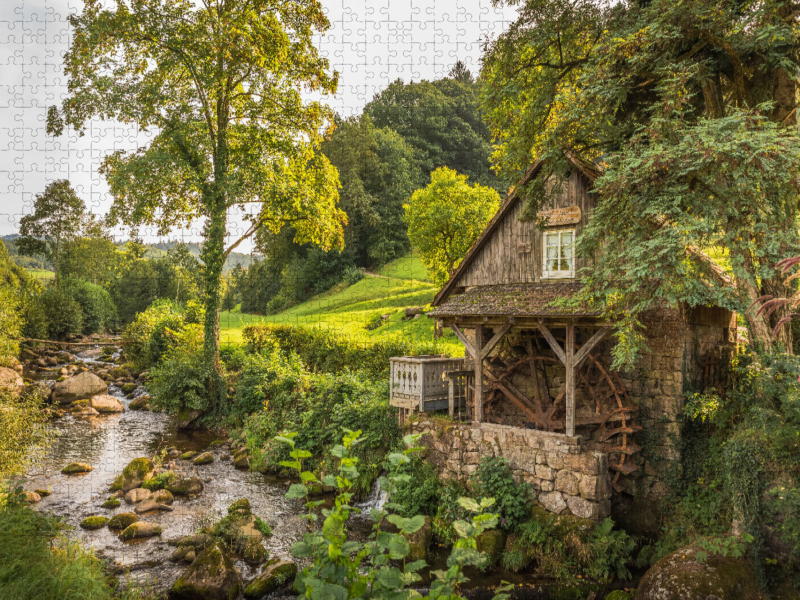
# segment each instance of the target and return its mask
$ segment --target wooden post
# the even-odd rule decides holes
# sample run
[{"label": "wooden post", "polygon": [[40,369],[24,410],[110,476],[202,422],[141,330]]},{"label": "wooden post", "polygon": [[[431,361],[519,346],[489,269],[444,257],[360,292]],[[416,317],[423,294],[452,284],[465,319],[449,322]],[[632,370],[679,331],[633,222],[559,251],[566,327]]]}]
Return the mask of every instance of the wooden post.
[{"label": "wooden post", "polygon": [[482,384],[483,374],[483,358],[482,354],[483,344],[483,327],[479,324],[475,329],[475,340],[474,347],[475,351],[473,356],[475,373],[474,390],[474,413],[473,418],[475,422],[482,423],[483,413],[483,388]]},{"label": "wooden post", "polygon": [[455,402],[455,384],[456,386],[455,378],[451,377],[448,380],[448,405],[449,415],[451,418],[454,416]]},{"label": "wooden post", "polygon": [[573,323],[569,323],[566,328],[565,369],[566,371],[565,384],[566,417],[565,422],[566,435],[571,437],[575,435],[575,353],[574,349],[575,345],[575,333]]}]

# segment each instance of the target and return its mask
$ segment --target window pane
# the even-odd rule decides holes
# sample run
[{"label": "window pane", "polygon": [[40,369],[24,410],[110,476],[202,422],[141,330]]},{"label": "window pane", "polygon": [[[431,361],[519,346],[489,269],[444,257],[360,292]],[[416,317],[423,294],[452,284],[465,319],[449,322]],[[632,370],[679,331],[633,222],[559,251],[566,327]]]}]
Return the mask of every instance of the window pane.
[{"label": "window pane", "polygon": [[546,270],[549,271],[556,271],[557,269],[558,264],[558,260],[554,259],[548,259],[547,262]]},{"label": "window pane", "polygon": [[573,255],[573,248],[570,244],[570,246],[562,246],[561,251],[561,256],[567,258],[571,258]]},{"label": "window pane", "polygon": [[547,249],[547,253],[546,255],[548,259],[553,258],[558,258],[558,248],[556,247],[548,247]]},{"label": "window pane", "polygon": [[561,241],[562,245],[567,245],[572,244],[573,238],[573,232],[562,232],[561,237]]},{"label": "window pane", "polygon": [[557,247],[559,242],[559,238],[558,234],[547,234],[546,237],[546,245],[549,246],[555,246]]}]

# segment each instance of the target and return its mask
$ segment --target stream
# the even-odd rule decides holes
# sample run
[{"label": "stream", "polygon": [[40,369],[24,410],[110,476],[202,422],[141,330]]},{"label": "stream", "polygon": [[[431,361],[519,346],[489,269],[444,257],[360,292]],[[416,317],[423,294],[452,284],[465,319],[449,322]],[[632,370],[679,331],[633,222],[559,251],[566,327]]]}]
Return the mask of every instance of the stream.
[{"label": "stream", "polygon": [[[69,534],[112,565],[112,571],[117,573],[123,588],[134,581],[155,591],[167,591],[188,566],[182,562],[173,563],[169,559],[175,548],[169,542],[193,533],[225,516],[229,505],[240,497],[249,499],[253,513],[270,524],[273,535],[263,541],[271,556],[291,560],[291,547],[301,536],[306,523],[299,516],[306,511],[300,500],[286,500],[287,482],[261,473],[235,469],[229,451],[211,443],[220,439],[214,432],[178,430],[168,413],[128,410],[130,402],[146,391],[139,387],[129,400],[115,385],[109,385],[108,393],[119,399],[126,410],[121,413],[89,417],[75,417],[69,414],[50,422],[52,442],[41,461],[29,470],[24,485],[26,490],[45,489],[51,493],[34,506],[39,510],[60,516],[72,527]],[[204,482],[204,492],[194,497],[175,496],[172,512],[152,511],[144,519],[162,527],[161,536],[126,542],[106,527],[93,531],[82,530],[79,525],[84,518],[96,515],[110,517],[117,513],[131,512],[134,507],[123,502],[117,509],[105,509],[100,506],[110,495],[109,486],[131,460],[142,456],[155,457],[159,451],[171,447],[184,451],[210,451],[215,456],[212,463],[197,467],[189,461],[175,460],[175,467],[184,474],[199,476]],[[491,588],[506,580],[524,586],[514,594],[514,598],[547,598],[546,586],[536,585],[527,575],[498,570],[488,574],[472,573],[469,598],[492,598]],[[357,538],[364,538],[370,533],[369,507],[382,505],[385,497],[377,488],[361,506],[363,516],[351,520],[350,529]],[[83,475],[62,475],[60,470],[72,461],[89,463],[95,470]],[[449,551],[431,547],[431,560],[436,568],[444,568]],[[246,581],[258,573],[260,569],[239,560],[236,565]],[[50,382],[64,364],[36,373],[33,378]],[[85,358],[80,360],[95,368],[114,365]]]}]

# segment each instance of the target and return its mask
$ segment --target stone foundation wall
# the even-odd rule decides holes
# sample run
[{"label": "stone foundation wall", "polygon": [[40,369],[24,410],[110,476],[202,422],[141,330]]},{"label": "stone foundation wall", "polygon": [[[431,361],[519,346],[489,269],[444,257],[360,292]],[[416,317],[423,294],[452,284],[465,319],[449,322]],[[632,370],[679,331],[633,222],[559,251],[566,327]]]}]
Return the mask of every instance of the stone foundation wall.
[{"label": "stone foundation wall", "polygon": [[428,450],[426,458],[438,471],[442,479],[456,479],[464,482],[476,472],[480,460],[485,456],[502,456],[508,461],[517,479],[531,485],[534,499],[547,510],[555,514],[568,511],[579,517],[598,520],[610,515],[611,490],[607,454],[591,450],[582,445],[580,437],[569,438],[563,435],[488,423],[475,424],[459,423],[422,416],[410,424],[412,432],[422,434],[421,442]]}]

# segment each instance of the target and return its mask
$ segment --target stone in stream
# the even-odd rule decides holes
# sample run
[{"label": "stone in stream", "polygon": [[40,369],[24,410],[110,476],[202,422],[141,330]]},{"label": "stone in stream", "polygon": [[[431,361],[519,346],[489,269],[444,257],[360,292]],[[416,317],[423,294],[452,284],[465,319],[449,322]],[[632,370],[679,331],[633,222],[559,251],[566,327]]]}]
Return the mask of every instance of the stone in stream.
[{"label": "stone in stream", "polygon": [[23,491],[24,496],[27,503],[32,504],[37,503],[41,501],[41,495],[35,492],[31,491]]},{"label": "stone in stream", "polygon": [[200,553],[182,575],[173,585],[169,593],[171,600],[228,600],[239,597],[242,586],[241,575],[234,565],[231,559],[219,543],[214,543]]},{"label": "stone in stream", "polygon": [[189,477],[182,477],[177,480],[170,483],[166,489],[175,495],[183,496],[196,495],[202,492],[204,487],[201,478],[194,476]]},{"label": "stone in stream", "polygon": [[52,393],[52,398],[53,402],[64,404],[77,400],[90,398],[95,395],[106,394],[108,390],[107,386],[103,380],[90,372],[82,372],[54,385]]},{"label": "stone in stream", "polygon": [[190,460],[196,457],[199,453],[196,451],[187,451],[177,456],[181,460]]},{"label": "stone in stream", "polygon": [[141,488],[136,488],[129,491],[124,495],[124,499],[127,504],[134,504],[148,500],[152,499],[153,495],[151,491]]},{"label": "stone in stream", "polygon": [[160,504],[170,505],[173,504],[174,500],[173,494],[167,489],[160,489],[153,492],[152,500]]},{"label": "stone in stream", "polygon": [[61,473],[66,475],[79,474],[87,473],[93,470],[92,466],[86,463],[80,462],[74,462],[70,463],[61,470]]},{"label": "stone in stream", "polygon": [[80,523],[80,527],[87,530],[96,530],[101,528],[106,525],[109,519],[103,516],[92,516],[86,518]]},{"label": "stone in stream", "polygon": [[139,411],[149,411],[150,409],[149,404],[150,396],[145,394],[134,399],[130,402],[129,406],[130,410]]},{"label": "stone in stream", "polygon": [[23,378],[14,370],[4,367],[0,367],[0,389],[6,390],[10,394],[15,397],[19,396],[24,386]]},{"label": "stone in stream", "polygon": [[244,591],[245,598],[259,599],[267,595],[271,594],[292,584],[297,574],[297,565],[292,562],[277,559],[273,559],[264,565],[262,572],[249,583]]},{"label": "stone in stream", "polygon": [[135,391],[138,386],[134,383],[125,383],[120,388],[122,392],[123,393],[127,395],[130,394]]},{"label": "stone in stream", "polygon": [[251,513],[249,500],[245,498],[236,501],[228,507],[228,516],[224,518],[214,526],[213,533],[232,545],[247,563],[258,564],[263,562],[268,558],[268,554],[262,543],[264,535],[259,528],[259,520]]},{"label": "stone in stream", "polygon": [[122,490],[124,492],[140,487],[143,483],[151,478],[154,473],[155,466],[152,460],[146,457],[141,457],[135,459],[128,464],[120,475],[116,478],[111,487],[112,491]]},{"label": "stone in stream", "polygon": [[69,413],[74,416],[81,417],[98,416],[100,413],[92,407],[87,404],[80,404],[74,403],[72,407],[70,408]]},{"label": "stone in stream", "polygon": [[245,452],[237,455],[234,459],[234,467],[238,469],[249,470],[250,466],[250,459],[248,454]]},{"label": "stone in stream", "polygon": [[91,398],[91,407],[100,413],[114,413],[123,412],[124,408],[120,401],[114,396],[103,394]]},{"label": "stone in stream", "polygon": [[500,529],[491,529],[483,532],[476,540],[476,548],[485,555],[485,562],[482,569],[487,570],[495,566],[499,560],[502,553],[505,547],[506,539],[506,535],[504,531]]},{"label": "stone in stream", "polygon": [[44,489],[36,489],[33,491],[39,495],[39,496],[43,498],[51,495],[51,491]]},{"label": "stone in stream", "polygon": [[112,530],[123,530],[132,524],[138,521],[139,519],[137,515],[133,513],[120,513],[113,516],[108,522],[108,528]]},{"label": "stone in stream", "polygon": [[118,507],[122,504],[119,499],[114,497],[109,497],[101,506],[102,508],[109,509],[113,509]]},{"label": "stone in stream", "polygon": [[156,536],[162,534],[162,529],[160,526],[144,521],[138,521],[133,523],[123,530],[120,537],[121,537],[123,541],[130,541],[136,539],[146,538]]},{"label": "stone in stream", "polygon": [[202,415],[201,411],[184,408],[178,411],[175,416],[176,429],[191,429],[195,427],[195,421]]},{"label": "stone in stream", "polygon": [[134,512],[138,514],[142,514],[153,511],[158,511],[169,512],[174,511],[172,507],[165,504],[158,503],[154,499],[150,498],[138,503],[134,511]]},{"label": "stone in stream", "polygon": [[212,452],[203,452],[203,453],[195,457],[192,462],[196,465],[205,465],[213,462],[214,458]]}]

